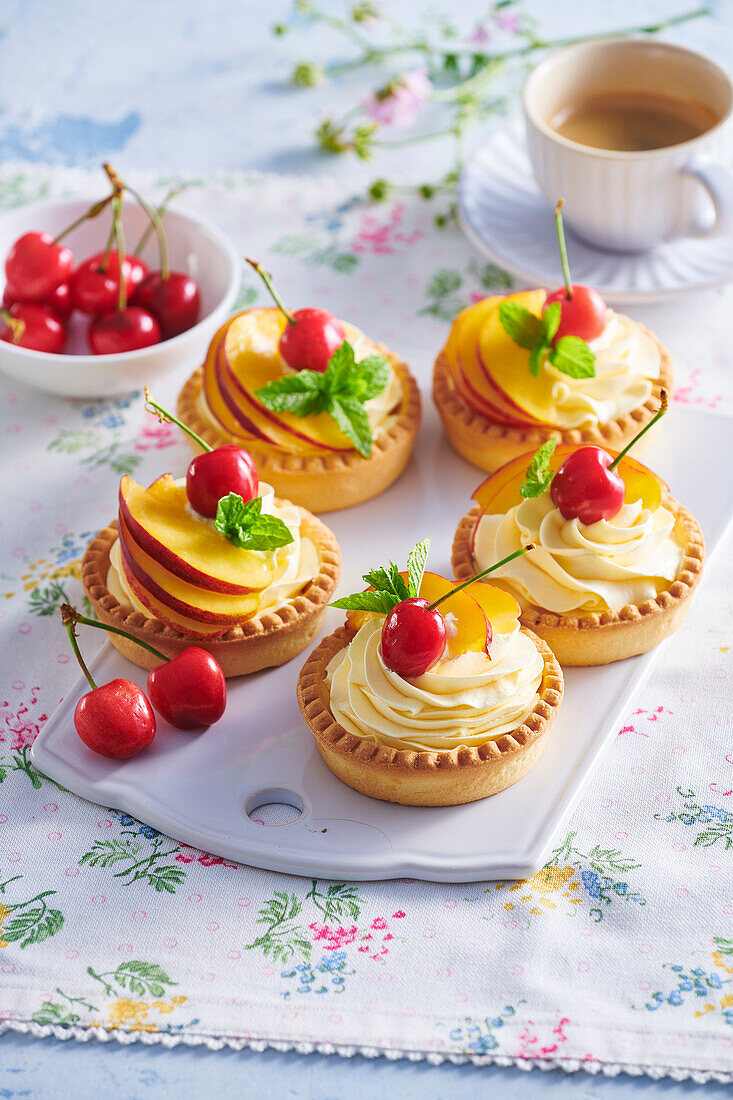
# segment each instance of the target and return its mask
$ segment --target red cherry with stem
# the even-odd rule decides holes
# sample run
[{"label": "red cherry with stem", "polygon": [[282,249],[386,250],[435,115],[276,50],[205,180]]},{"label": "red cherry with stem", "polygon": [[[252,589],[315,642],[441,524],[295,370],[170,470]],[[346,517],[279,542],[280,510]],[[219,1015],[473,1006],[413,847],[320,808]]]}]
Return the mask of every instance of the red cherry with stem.
[{"label": "red cherry with stem", "polygon": [[221,667],[213,656],[201,647],[194,646],[186,647],[176,658],[170,658],[153,647],[125,630],[81,615],[70,604],[63,604],[60,609],[62,618],[80,662],[84,668],[74,634],[74,626],[79,623],[121,636],[133,642],[163,662],[148,675],[148,692],[151,702],[165,719],[176,728],[188,730],[207,727],[220,719],[226,707],[226,681]]},{"label": "red cherry with stem", "polygon": [[[66,322],[72,311],[73,307],[68,283],[60,283],[40,304],[50,306],[62,322]],[[6,285],[3,294],[3,304],[8,310],[14,304],[23,300],[10,285]]]},{"label": "red cherry with stem", "polygon": [[555,342],[564,336],[576,336],[588,342],[600,336],[606,326],[607,312],[607,305],[599,293],[594,289],[584,285],[571,283],[565,238],[561,212],[563,200],[559,200],[555,212],[556,228],[561,261],[565,285],[549,294],[545,301],[545,309],[554,302],[559,302],[561,307],[560,323],[554,338]]},{"label": "red cherry with stem", "polygon": [[288,365],[295,370],[311,370],[321,373],[325,371],[334,352],[344,343],[345,333],[338,319],[328,311],[311,307],[303,308],[291,313],[286,308],[275,290],[270,276],[259,263],[250,259],[246,260],[262,278],[276,303],[286,318],[288,323],[279,340],[279,350]]},{"label": "red cherry with stem", "polygon": [[[382,628],[381,643],[382,657],[387,668],[403,677],[416,677],[425,674],[436,662],[444,652],[447,634],[445,621],[438,606],[457,592],[534,548],[529,544],[459,584],[432,603],[421,597],[411,597],[397,603],[387,614]],[[487,654],[491,639],[491,625],[487,622]]]},{"label": "red cherry with stem", "polygon": [[257,496],[259,488],[259,479],[256,465],[247,451],[237,445],[229,444],[213,448],[194,432],[150,397],[149,389],[145,387],[146,408],[164,422],[168,421],[180,427],[204,452],[193,459],[188,467],[186,483],[187,497],[193,509],[201,515],[211,518],[216,516],[219,501],[231,493],[237,493],[245,502]]},{"label": "red cherry with stem", "polygon": [[138,307],[131,306],[120,310],[108,312],[91,321],[88,331],[88,343],[94,355],[120,354],[151,346],[161,342],[161,332],[157,321],[150,313]]},{"label": "red cherry with stem", "polygon": [[148,695],[153,706],[165,720],[178,729],[187,730],[206,728],[219,720],[225,711],[227,693],[224,673],[215,658],[201,647],[189,646],[179,655],[149,673],[147,684]]},{"label": "red cherry with stem", "polygon": [[159,322],[164,339],[170,339],[191,328],[197,323],[200,311],[201,298],[199,285],[196,280],[187,274],[171,271],[166,279],[158,270],[149,274],[140,284],[135,292],[133,301],[153,314]]},{"label": "red cherry with stem", "polygon": [[28,232],[20,237],[13,245],[5,261],[5,272],[7,281],[21,298],[28,301],[44,300],[59,284],[67,280],[73,268],[74,260],[71,250],[47,233],[39,232]]},{"label": "red cherry with stem", "polygon": [[156,720],[148,699],[138,685],[126,679],[119,678],[99,686],[94,681],[80,653],[74,630],[76,612],[66,604],[61,607],[62,618],[77,660],[92,690],[83,696],[77,703],[74,714],[74,724],[80,739],[92,750],[106,757],[117,759],[129,758],[148,746],[154,738],[156,730]]},{"label": "red cherry with stem", "polygon": [[62,352],[66,341],[66,330],[56,314],[49,306],[34,302],[16,302],[8,310],[0,309],[0,317],[5,322],[0,333],[0,340],[28,349],[46,353],[58,354]]},{"label": "red cherry with stem", "polygon": [[559,468],[552,481],[550,489],[551,500],[567,521],[576,518],[582,523],[587,525],[616,516],[625,502],[625,484],[616,469],[620,461],[636,443],[667,411],[668,401],[666,390],[662,390],[660,408],[652,419],[615,458],[599,447],[591,446],[582,447],[572,453]]},{"label": "red cherry with stem", "polygon": [[74,714],[74,724],[80,739],[91,749],[101,755],[114,759],[125,759],[135,755],[145,748],[153,741],[156,730],[156,720],[150,704],[142,690],[134,682],[119,678],[97,687],[83,696],[77,704]]}]

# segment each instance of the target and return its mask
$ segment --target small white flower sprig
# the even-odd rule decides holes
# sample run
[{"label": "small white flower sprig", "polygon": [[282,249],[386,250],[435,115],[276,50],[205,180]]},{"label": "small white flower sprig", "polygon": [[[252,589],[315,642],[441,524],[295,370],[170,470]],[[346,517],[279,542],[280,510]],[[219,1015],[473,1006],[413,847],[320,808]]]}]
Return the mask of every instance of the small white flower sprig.
[{"label": "small white flower sprig", "polygon": [[[274,35],[322,26],[339,33],[356,52],[352,57],[322,65],[308,60],[298,63],[291,74],[291,84],[309,89],[345,72],[389,66],[401,66],[343,115],[324,119],[314,133],[319,148],[327,154],[352,154],[366,162],[378,151],[452,135],[455,152],[451,168],[437,180],[411,186],[398,185],[381,176],[368,189],[370,199],[381,202],[398,192],[416,193],[425,199],[454,193],[461,168],[465,133],[474,125],[507,111],[507,99],[494,94],[492,84],[508,65],[528,66],[537,52],[590,39],[625,34],[653,34],[710,13],[710,6],[701,6],[655,23],[604,32],[551,39],[540,36],[536,23],[522,9],[522,0],[493,0],[484,17],[467,32],[447,17],[425,15],[422,27],[406,29],[398,25],[388,13],[388,5],[369,0],[346,0],[341,16],[319,6],[318,0],[294,0],[292,16],[272,27]],[[439,122],[433,129],[390,140],[381,138],[384,128],[410,129],[429,106]],[[435,222],[440,228],[455,220],[457,209],[455,203],[435,216]],[[508,45],[492,48],[495,37]]]}]

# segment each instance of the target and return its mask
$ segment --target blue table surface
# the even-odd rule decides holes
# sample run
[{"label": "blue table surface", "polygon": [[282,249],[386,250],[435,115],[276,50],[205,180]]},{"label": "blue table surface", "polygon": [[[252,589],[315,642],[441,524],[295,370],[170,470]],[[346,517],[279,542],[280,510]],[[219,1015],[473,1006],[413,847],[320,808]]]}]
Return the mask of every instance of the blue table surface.
[{"label": "blue table surface", "polygon": [[[333,87],[302,93],[287,88],[287,78],[296,60],[332,58],[341,43],[326,31],[298,31],[274,41],[269,25],[287,15],[289,0],[128,0],[123,5],[79,0],[1,0],[0,17],[0,160],[95,166],[108,156],[128,168],[208,171],[235,169],[336,176],[364,182],[388,171],[393,178],[432,179],[442,171],[451,150],[442,140],[392,153],[368,166],[319,154],[313,149],[312,130],[333,107]],[[309,1098],[398,1096],[405,1100],[456,1099],[495,1094],[507,1098],[544,1097],[677,1098],[699,1088],[691,1082],[548,1072],[388,1060],[194,1048],[47,1040],[7,1032],[0,1040],[0,1098],[42,1097],[86,1099],[104,1092],[128,1098],[227,1096]],[[524,7],[537,17],[544,34],[589,33],[635,24],[641,15],[636,0],[619,0],[603,6],[578,0],[530,1]],[[733,4],[720,2],[714,20],[700,20],[669,36],[733,63]],[[470,0],[452,0],[433,5],[469,29],[483,7]],[[695,5],[673,0],[644,0],[643,17],[646,23]],[[408,26],[426,9],[423,0],[389,0],[389,13]],[[353,103],[368,86],[365,77],[350,76],[339,89],[340,103]],[[711,1099],[730,1095],[730,1087],[709,1082],[704,1094]],[[323,0],[323,7],[338,9],[337,0]]]}]

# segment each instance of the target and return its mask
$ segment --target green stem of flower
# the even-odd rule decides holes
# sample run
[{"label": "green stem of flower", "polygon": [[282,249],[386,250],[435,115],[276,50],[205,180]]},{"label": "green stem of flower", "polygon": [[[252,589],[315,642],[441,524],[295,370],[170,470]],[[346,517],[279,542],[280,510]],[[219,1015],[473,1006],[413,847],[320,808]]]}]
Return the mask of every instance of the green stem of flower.
[{"label": "green stem of flower", "polygon": [[387,149],[401,147],[452,135],[456,132],[454,126],[441,130],[390,141],[375,141],[373,146]]},{"label": "green stem of flower", "polygon": [[53,243],[58,243],[77,227],[85,221],[95,218],[102,212],[115,196],[117,192],[115,189],[105,198],[95,203],[54,238]]},{"label": "green stem of flower", "polygon": [[145,398],[145,407],[151,414],[156,416],[160,423],[170,422],[176,425],[206,452],[211,452],[214,448],[180,420],[151,398],[149,389],[146,385],[144,390]]},{"label": "green stem of flower", "polygon": [[487,63],[501,62],[530,54],[539,49],[547,50],[598,39],[639,34],[652,35],[697,18],[711,14],[711,6],[705,5],[651,25],[636,26],[605,32],[547,40],[533,39],[525,45],[499,53],[492,54],[469,48],[457,47],[433,46],[422,40],[401,43],[391,46],[378,48],[366,46],[361,57],[325,66],[324,71],[330,74],[343,72],[366,65],[375,63],[400,53],[420,53],[424,55],[463,57],[482,59]]},{"label": "green stem of flower", "polygon": [[262,266],[259,262],[246,257],[246,261],[257,273],[261,277],[273,299],[287,320],[289,324],[294,325],[296,321],[293,315],[285,306],[274,287],[271,276]]},{"label": "green stem of flower", "polygon": [[75,634],[74,625],[74,618],[66,614],[64,608],[69,605],[62,605],[61,610],[62,620],[66,629],[74,652],[77,660],[92,690],[96,690],[97,686],[80,652]]},{"label": "green stem of flower", "polygon": [[668,398],[667,391],[662,388],[660,396],[661,398],[660,408],[652,419],[637,434],[616,457],[607,468],[611,470],[615,469],[623,458],[629,451],[642,437],[647,432],[665,415],[668,409]]},{"label": "green stem of flower", "polygon": [[510,562],[535,548],[534,544],[528,544],[487,568],[461,583],[429,605],[429,610],[435,609],[442,603],[459,591],[502,567]]},{"label": "green stem of flower", "polygon": [[64,604],[61,609],[62,617],[68,629],[69,622],[73,625],[80,624],[85,625],[121,636],[143,648],[162,661],[168,662],[170,658],[152,646],[124,630],[87,617],[79,613],[70,604]]},{"label": "green stem of flower", "polygon": [[563,275],[566,291],[566,296],[568,300],[572,299],[572,284],[568,260],[562,213],[561,213],[564,201],[561,197],[558,201],[554,212],[558,244]]},{"label": "green stem of flower", "polygon": [[122,194],[115,196],[112,200],[113,222],[113,230],[117,246],[118,260],[118,280],[119,284],[118,299],[118,310],[124,310],[127,305],[127,287],[124,275],[125,250],[123,229],[121,217]]}]

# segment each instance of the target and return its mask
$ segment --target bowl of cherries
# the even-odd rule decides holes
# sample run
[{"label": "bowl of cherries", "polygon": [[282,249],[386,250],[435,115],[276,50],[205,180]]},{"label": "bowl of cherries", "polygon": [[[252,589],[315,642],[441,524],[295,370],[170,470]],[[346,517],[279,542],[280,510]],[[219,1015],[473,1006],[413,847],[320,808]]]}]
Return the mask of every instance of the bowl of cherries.
[{"label": "bowl of cherries", "polygon": [[151,205],[106,165],[109,189],[97,200],[44,201],[7,212],[0,220],[0,371],[38,389],[63,396],[103,397],[136,388],[179,365],[188,369],[202,361],[214,333],[230,315],[239,289],[241,264],[238,255],[219,229],[197,216]]}]

